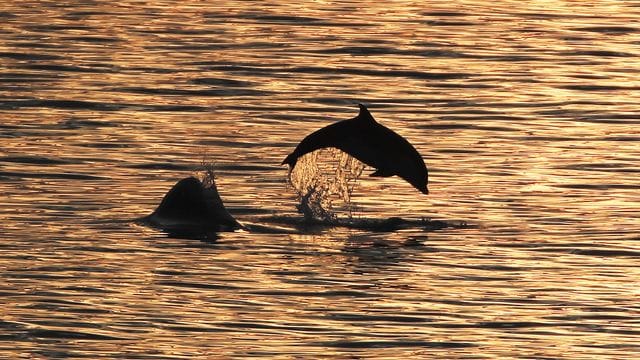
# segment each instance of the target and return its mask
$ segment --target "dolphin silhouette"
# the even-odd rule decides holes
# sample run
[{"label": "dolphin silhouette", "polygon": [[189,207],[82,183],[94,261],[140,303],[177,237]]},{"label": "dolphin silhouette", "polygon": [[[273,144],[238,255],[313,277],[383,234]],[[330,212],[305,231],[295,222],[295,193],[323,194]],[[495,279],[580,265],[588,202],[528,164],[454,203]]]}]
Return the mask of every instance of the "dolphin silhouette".
[{"label": "dolphin silhouette", "polygon": [[139,220],[150,225],[172,231],[191,230],[195,229],[216,231],[233,231],[242,227],[225,208],[214,181],[207,186],[195,177],[188,177],[177,182],[164,197],[159,205],[153,213]]},{"label": "dolphin silhouette", "polygon": [[428,194],[428,170],[422,158],[416,149],[404,138],[395,132],[376,121],[364,105],[358,104],[360,109],[359,114],[354,118],[334,123],[318,130],[305,137],[297,146],[294,151],[285,158],[282,164],[289,164],[292,170],[295,166],[299,157],[319,149],[333,147],[347,153],[367,165],[377,169],[370,176],[388,177],[396,175],[405,180],[424,194]]}]

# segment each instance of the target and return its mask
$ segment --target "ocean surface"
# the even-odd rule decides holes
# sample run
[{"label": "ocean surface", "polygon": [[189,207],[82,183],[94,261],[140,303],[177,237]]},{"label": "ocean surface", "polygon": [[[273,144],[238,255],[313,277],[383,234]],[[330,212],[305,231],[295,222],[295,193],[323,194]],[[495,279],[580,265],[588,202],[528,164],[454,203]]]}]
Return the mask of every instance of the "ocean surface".
[{"label": "ocean surface", "polygon": [[[459,359],[637,359],[640,349],[640,7],[639,1],[297,1],[7,1],[0,3],[0,227],[0,358],[7,359],[412,358]],[[429,195],[423,195],[399,178],[370,178],[368,168],[353,186],[350,215],[337,210],[337,218],[382,221],[397,217],[412,220],[399,229],[359,229],[346,226],[295,226],[296,231],[236,231],[205,238],[177,237],[132,221],[151,212],[175,182],[212,163],[221,197],[237,220],[278,228],[268,218],[300,219],[298,198],[281,160],[311,131],[357,114],[359,102],[367,105],[375,118],[414,143],[430,170]],[[453,224],[434,231],[416,225],[421,218]]]}]

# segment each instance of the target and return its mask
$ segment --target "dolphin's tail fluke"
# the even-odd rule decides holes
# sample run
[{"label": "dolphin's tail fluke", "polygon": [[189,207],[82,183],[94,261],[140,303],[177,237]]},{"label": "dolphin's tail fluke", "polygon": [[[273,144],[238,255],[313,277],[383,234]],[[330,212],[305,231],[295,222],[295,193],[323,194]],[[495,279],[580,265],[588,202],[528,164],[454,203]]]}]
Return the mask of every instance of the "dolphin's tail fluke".
[{"label": "dolphin's tail fluke", "polygon": [[299,158],[294,154],[296,153],[291,153],[285,158],[281,164],[281,165],[288,164],[290,167],[290,169],[293,169],[295,166],[297,162],[297,158]]}]

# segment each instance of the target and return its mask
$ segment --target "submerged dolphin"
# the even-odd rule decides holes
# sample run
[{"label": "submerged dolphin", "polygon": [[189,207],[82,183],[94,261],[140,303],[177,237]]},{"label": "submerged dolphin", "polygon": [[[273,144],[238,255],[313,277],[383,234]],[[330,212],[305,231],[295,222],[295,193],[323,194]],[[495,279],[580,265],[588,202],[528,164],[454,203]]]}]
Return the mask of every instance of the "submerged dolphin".
[{"label": "submerged dolphin", "polygon": [[354,118],[329,125],[310,134],[301,141],[292,153],[288,155],[281,164],[290,164],[290,169],[294,168],[299,157],[319,149],[333,147],[345,152],[366,164],[377,169],[371,176],[387,177],[397,175],[408,182],[424,194],[428,194],[428,170],[422,158],[415,148],[405,139],[395,132],[376,121],[364,105],[359,104],[360,110],[359,114]]},{"label": "submerged dolphin", "polygon": [[225,208],[214,181],[207,186],[193,176],[178,181],[164,197],[159,205],[153,213],[141,219],[144,223],[171,231],[181,232],[185,230],[230,231],[243,228]]}]

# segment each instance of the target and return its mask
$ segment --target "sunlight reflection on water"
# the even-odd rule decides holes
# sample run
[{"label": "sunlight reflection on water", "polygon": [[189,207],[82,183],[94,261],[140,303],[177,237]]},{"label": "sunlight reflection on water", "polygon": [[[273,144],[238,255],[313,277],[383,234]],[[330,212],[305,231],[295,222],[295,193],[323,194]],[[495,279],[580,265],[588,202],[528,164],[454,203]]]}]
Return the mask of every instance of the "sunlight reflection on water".
[{"label": "sunlight reflection on water", "polygon": [[[2,308],[0,358],[108,358],[325,357],[556,358],[634,358],[638,350],[639,229],[638,161],[640,10],[634,1],[554,1],[362,2],[150,2],[7,2],[0,5],[0,140]],[[308,132],[355,115],[357,102],[366,103],[377,120],[406,137],[421,152],[430,170],[430,194],[426,197],[398,178],[358,178],[350,200],[358,206],[354,216],[366,219],[410,218],[468,222],[474,226],[427,231],[417,226],[391,232],[309,226],[303,234],[237,232],[222,234],[217,241],[180,240],[129,221],[150,213],[173,183],[197,170],[203,158],[214,162],[218,187],[228,209],[241,221],[273,215],[296,216],[296,191],[289,186],[282,160]]]},{"label": "sunlight reflection on water", "polygon": [[300,158],[294,168],[290,170],[289,178],[299,197],[298,211],[302,213],[305,218],[330,220],[339,216],[338,209],[344,210],[347,216],[351,217],[356,209],[356,204],[352,203],[351,199],[356,183],[362,174],[365,165],[349,155],[338,150],[333,148],[314,152]]}]

